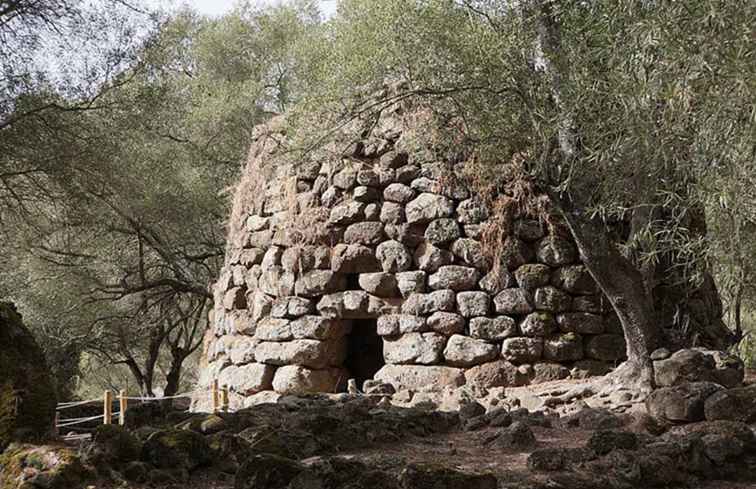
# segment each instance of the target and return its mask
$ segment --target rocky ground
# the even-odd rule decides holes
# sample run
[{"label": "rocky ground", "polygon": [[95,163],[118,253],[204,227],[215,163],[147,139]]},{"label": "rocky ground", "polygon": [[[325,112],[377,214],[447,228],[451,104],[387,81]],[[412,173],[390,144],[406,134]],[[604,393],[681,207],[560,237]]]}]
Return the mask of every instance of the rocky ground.
[{"label": "rocky ground", "polygon": [[[535,412],[516,407],[515,397],[501,396],[501,402],[486,406],[460,396],[455,411],[442,412],[426,400],[412,407],[400,407],[388,402],[392,395],[348,395],[280,398],[276,404],[263,404],[234,413],[206,414],[135,412],[129,430],[107,425],[96,429],[94,440],[77,446],[12,444],[0,457],[0,487],[65,489],[82,487],[113,488],[356,489],[360,488],[415,489],[584,489],[672,487],[718,489],[756,488],[756,410],[741,403],[740,408],[724,412],[715,405],[756,397],[756,385],[727,390],[695,387],[701,382],[677,386],[686,392],[664,409],[658,408],[659,399],[609,409],[589,407],[601,403],[595,396],[572,402],[570,410],[544,407]],[[533,396],[554,397],[568,386],[561,384],[543,388]],[[681,411],[694,421],[668,419]],[[700,406],[690,404],[705,392],[707,401]],[[656,409],[662,414],[653,418],[645,413]],[[670,409],[683,403],[688,409]]]}]

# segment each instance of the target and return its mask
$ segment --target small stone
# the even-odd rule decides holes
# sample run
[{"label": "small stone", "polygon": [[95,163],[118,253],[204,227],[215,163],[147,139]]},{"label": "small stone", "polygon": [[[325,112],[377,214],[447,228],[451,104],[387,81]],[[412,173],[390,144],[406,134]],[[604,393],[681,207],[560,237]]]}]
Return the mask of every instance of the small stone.
[{"label": "small stone", "polygon": [[345,274],[348,273],[361,273],[376,272],[380,270],[380,264],[371,248],[358,244],[338,244],[333,249],[331,263],[332,272]]},{"label": "small stone", "polygon": [[246,227],[249,232],[254,232],[264,230],[268,228],[269,224],[269,218],[259,216],[253,215],[248,217],[246,223]]},{"label": "small stone", "polygon": [[464,332],[465,322],[464,318],[458,314],[447,312],[436,312],[427,318],[427,324],[430,329],[438,333],[448,336],[455,334],[459,334]]},{"label": "small stone", "polygon": [[494,297],[494,307],[498,313],[510,315],[517,315],[528,314],[534,310],[530,296],[524,289],[514,288],[504,290]]},{"label": "small stone", "polygon": [[490,269],[490,261],[484,252],[481,243],[472,239],[466,238],[462,238],[454,241],[450,248],[453,254],[466,264],[482,270]]},{"label": "small stone", "polygon": [[404,245],[397,241],[389,240],[381,243],[376,249],[375,255],[380,262],[384,272],[401,272],[409,270],[412,264],[412,256]]},{"label": "small stone", "polygon": [[597,315],[586,313],[566,313],[557,315],[557,322],[561,330],[565,332],[572,332],[584,334],[600,334],[604,332],[604,325],[603,318]]},{"label": "small stone", "polygon": [[295,318],[303,316],[314,311],[314,304],[308,298],[292,296],[290,297],[283,297],[278,299],[273,303],[271,311],[271,316],[275,318]]},{"label": "small stone", "polygon": [[599,293],[598,287],[593,278],[587,270],[584,265],[571,265],[557,269],[554,273],[551,280],[552,284],[573,294],[579,294],[588,295]]},{"label": "small stone", "polygon": [[479,365],[465,371],[466,385],[473,387],[488,389],[499,387],[505,387],[526,385],[529,382],[527,376],[520,371],[518,367],[503,359]]},{"label": "small stone", "polygon": [[342,190],[349,190],[356,185],[357,170],[352,167],[347,167],[335,174],[333,178],[333,185],[338,188]]},{"label": "small stone", "polygon": [[379,178],[377,173],[371,169],[363,168],[358,171],[357,176],[357,183],[362,186],[375,187],[379,186]]},{"label": "small stone", "polygon": [[353,201],[348,203],[342,204],[332,209],[330,214],[329,223],[332,225],[339,226],[346,225],[361,221],[364,217],[365,203]]},{"label": "small stone", "polygon": [[566,367],[557,363],[545,363],[539,362],[534,365],[531,383],[535,384],[564,379],[568,377],[570,373]]},{"label": "small stone", "polygon": [[449,218],[443,218],[432,221],[428,226],[425,233],[425,238],[432,244],[436,246],[443,246],[452,242],[461,237],[461,232],[459,226],[456,220]]},{"label": "small stone", "polygon": [[505,269],[500,267],[498,270],[495,270],[488,273],[480,280],[479,287],[492,295],[496,295],[506,288],[516,287],[516,283],[514,277]]},{"label": "small stone", "polygon": [[364,213],[366,221],[379,221],[381,213],[382,206],[380,203],[372,202],[366,205]]},{"label": "small stone", "polygon": [[583,349],[583,342],[580,335],[569,333],[544,339],[544,348],[543,355],[546,360],[550,360],[558,362],[574,361],[581,360],[584,354]]},{"label": "small stone", "polygon": [[372,187],[363,186],[359,186],[354,189],[353,194],[353,199],[359,202],[369,203],[378,201],[380,198],[380,193],[376,189]]},{"label": "small stone", "polygon": [[446,312],[453,312],[455,307],[456,296],[453,290],[439,290],[427,294],[419,293],[414,293],[409,296],[402,306],[402,312],[409,314],[420,315],[429,315],[435,312],[443,311]]},{"label": "small stone", "polygon": [[424,241],[424,227],[420,225],[412,225],[404,223],[396,225],[388,224],[384,227],[387,236],[391,239],[399,242],[410,248],[414,248]]},{"label": "small stone", "polygon": [[509,270],[513,270],[533,260],[533,252],[530,246],[518,239],[513,237],[507,237],[502,247],[499,257],[502,265]]},{"label": "small stone", "polygon": [[479,316],[484,316],[488,313],[490,306],[490,297],[487,293],[478,291],[458,292],[456,298],[458,312],[464,317],[469,318]]},{"label": "small stone", "polygon": [[650,357],[652,361],[657,361],[666,359],[670,357],[671,356],[671,352],[666,348],[658,348],[651,353]]},{"label": "small stone", "polygon": [[408,164],[409,156],[407,152],[399,151],[389,151],[380,157],[379,163],[381,167],[386,168],[395,169]]},{"label": "small stone", "polygon": [[415,165],[406,165],[396,169],[396,178],[397,182],[404,184],[410,184],[416,178],[417,178],[420,172],[420,168]]},{"label": "small stone", "polygon": [[471,199],[464,200],[457,206],[458,219],[461,224],[478,224],[488,219],[490,213],[488,207],[479,199],[473,198]]},{"label": "small stone", "polygon": [[470,320],[470,336],[489,341],[499,341],[517,334],[517,328],[515,320],[507,316],[498,316],[493,318],[481,317],[477,317]]},{"label": "small stone", "polygon": [[344,288],[344,277],[329,270],[311,270],[300,277],[295,284],[295,291],[296,295],[311,298],[332,292]]},{"label": "small stone", "polygon": [[405,218],[404,207],[394,202],[384,202],[381,209],[380,220],[382,223],[389,224],[400,224],[405,222]]}]

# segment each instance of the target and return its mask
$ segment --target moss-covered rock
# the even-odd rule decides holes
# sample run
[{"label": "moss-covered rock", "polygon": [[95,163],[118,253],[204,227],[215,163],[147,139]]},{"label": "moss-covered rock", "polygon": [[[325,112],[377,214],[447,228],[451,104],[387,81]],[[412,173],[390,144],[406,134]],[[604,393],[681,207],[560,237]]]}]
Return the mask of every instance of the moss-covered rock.
[{"label": "moss-covered rock", "polygon": [[189,471],[212,462],[212,454],[210,446],[203,435],[189,430],[167,430],[153,433],[145,443],[143,450],[143,459],[160,469],[177,470],[183,469]]},{"label": "moss-covered rock", "polygon": [[40,440],[51,433],[57,401],[51,375],[42,350],[38,345],[30,331],[23,325],[21,317],[12,303],[0,303],[0,438],[0,452],[12,441]]},{"label": "moss-covered rock", "polygon": [[12,444],[0,456],[0,489],[21,489],[43,487],[49,489],[67,489],[85,486],[85,482],[92,479],[93,475],[82,463],[75,451],[61,446],[33,446]]},{"label": "moss-covered rock", "polygon": [[119,466],[130,462],[138,460],[141,454],[142,446],[138,439],[122,427],[114,425],[101,425],[96,430],[94,434],[93,442],[90,446],[87,455],[87,461],[97,467],[105,465],[115,465]]}]

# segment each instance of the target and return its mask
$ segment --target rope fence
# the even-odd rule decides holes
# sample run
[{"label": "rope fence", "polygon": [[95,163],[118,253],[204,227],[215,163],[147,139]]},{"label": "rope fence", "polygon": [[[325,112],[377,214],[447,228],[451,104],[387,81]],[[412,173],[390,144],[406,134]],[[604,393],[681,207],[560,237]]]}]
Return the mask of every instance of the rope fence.
[{"label": "rope fence", "polygon": [[[211,400],[214,413],[229,411],[229,390],[227,386],[220,387],[216,379],[209,388],[195,390],[170,396],[151,397],[137,396],[128,396],[126,390],[120,390],[117,397],[119,410],[113,413],[114,396],[112,390],[106,390],[102,399],[94,399],[61,403],[57,405],[54,425],[55,433],[60,435],[60,428],[82,429],[80,425],[92,423],[101,419],[105,425],[113,424],[114,416],[118,418],[119,426],[125,426],[129,400],[144,403],[190,398],[211,390]],[[61,411],[102,402],[103,414],[94,416],[61,419]],[[68,440],[76,440],[85,438],[89,435],[71,435],[64,437]]]}]

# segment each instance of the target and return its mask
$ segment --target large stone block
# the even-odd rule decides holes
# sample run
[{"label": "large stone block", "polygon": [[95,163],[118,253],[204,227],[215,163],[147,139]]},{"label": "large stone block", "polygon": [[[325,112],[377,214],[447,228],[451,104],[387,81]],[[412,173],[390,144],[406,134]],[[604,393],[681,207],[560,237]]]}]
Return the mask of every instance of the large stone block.
[{"label": "large stone block", "polygon": [[533,251],[529,245],[514,237],[511,236],[506,238],[500,251],[499,256],[502,266],[506,267],[509,270],[513,270],[533,260]]},{"label": "large stone block", "polygon": [[581,360],[584,354],[583,347],[583,341],[581,336],[573,333],[569,333],[551,337],[544,339],[544,348],[543,355],[545,359],[558,362],[574,361]]},{"label": "large stone block", "polygon": [[527,290],[532,290],[547,285],[551,278],[551,268],[545,265],[539,264],[525,264],[515,270],[514,275],[519,286],[520,287]]},{"label": "large stone block", "polygon": [[423,271],[409,271],[405,272],[401,272],[396,274],[397,285],[400,293],[403,298],[406,298],[413,293],[423,293],[426,289],[427,274]]},{"label": "large stone block", "polygon": [[380,219],[382,223],[395,225],[404,223],[406,220],[403,206],[394,202],[384,202],[381,208]]},{"label": "large stone block", "polygon": [[273,389],[280,394],[299,395],[323,392],[339,392],[347,380],[347,373],[343,369],[337,368],[314,370],[299,366],[283,366],[276,370],[272,383]]},{"label": "large stone block", "polygon": [[577,250],[572,242],[566,239],[554,235],[550,235],[541,240],[538,244],[536,255],[539,262],[555,267],[571,264],[578,260],[578,254]]},{"label": "large stone block", "polygon": [[516,338],[510,338],[503,340],[501,352],[504,359],[515,363],[531,363],[540,359],[543,352],[543,338],[530,338],[518,337]]},{"label": "large stone block", "polygon": [[358,280],[360,287],[369,293],[379,297],[397,297],[399,294],[397,281],[395,275],[391,273],[381,272],[372,273],[360,274]]},{"label": "large stone block", "polygon": [[462,291],[474,289],[477,283],[479,277],[479,273],[476,268],[454,265],[442,266],[434,273],[428,277],[428,285],[432,290],[449,289],[457,291]]},{"label": "large stone block", "polygon": [[464,292],[458,292],[456,296],[457,309],[462,316],[466,318],[470,318],[480,316],[486,316],[490,308],[491,299],[487,293],[480,291],[466,291]]},{"label": "large stone block", "polygon": [[457,208],[458,219],[460,223],[467,224],[478,224],[488,219],[490,212],[488,206],[480,199],[474,197],[460,202]]},{"label": "large stone block", "polygon": [[271,316],[275,318],[296,318],[310,313],[314,311],[314,305],[312,301],[304,297],[290,296],[277,299],[273,302],[271,310]]},{"label": "large stone block", "polygon": [[454,257],[450,251],[439,248],[429,243],[424,242],[417,247],[414,254],[414,262],[419,269],[428,273],[434,273],[441,267],[453,263]]},{"label": "large stone block", "polygon": [[367,273],[380,271],[380,263],[376,258],[372,248],[358,244],[338,244],[333,249],[331,261],[331,271],[345,274],[350,273]]},{"label": "large stone block", "polygon": [[557,269],[553,274],[551,280],[552,284],[574,294],[591,295],[599,292],[598,286],[584,265],[571,265]]},{"label": "large stone block", "polygon": [[409,364],[432,365],[440,362],[442,358],[442,353],[447,340],[444,336],[434,333],[408,333],[395,338],[385,338],[383,352],[385,361],[390,364]]},{"label": "large stone block", "polygon": [[463,333],[465,328],[465,321],[463,317],[456,313],[444,312],[436,312],[427,318],[427,324],[428,328],[435,332],[448,336]]},{"label": "large stone block", "polygon": [[242,365],[252,363],[255,361],[255,349],[260,340],[243,336],[240,336],[235,338],[228,350],[228,355],[231,361],[235,365]]},{"label": "large stone block", "polygon": [[333,272],[329,270],[311,270],[300,277],[295,284],[295,291],[296,295],[311,298],[326,294],[343,289],[346,285],[344,275]]},{"label": "large stone block", "polygon": [[405,204],[411,201],[415,196],[415,191],[409,186],[402,183],[392,183],[385,188],[383,192],[383,197],[385,201],[395,202],[401,204]]},{"label": "large stone block", "polygon": [[565,332],[571,332],[583,334],[599,334],[604,332],[604,322],[602,317],[598,315],[586,313],[567,313],[557,315],[557,322],[561,330]]},{"label": "large stone block", "polygon": [[424,332],[428,330],[426,323],[426,318],[407,314],[387,314],[378,318],[377,323],[377,334],[384,336],[397,336],[401,334],[416,332]]},{"label": "large stone block", "polygon": [[488,341],[499,341],[518,334],[517,326],[515,320],[507,316],[497,316],[493,318],[483,317],[477,317],[470,320],[470,336]]},{"label": "large stone block", "polygon": [[239,366],[233,365],[221,370],[218,381],[222,385],[230,386],[233,391],[245,396],[249,396],[265,390],[272,390],[272,381],[276,369],[274,366],[257,363],[252,363]]},{"label": "large stone block", "polygon": [[361,202],[353,201],[334,207],[330,213],[329,224],[337,226],[342,226],[352,224],[364,220],[364,211],[366,204]]},{"label": "large stone block", "polygon": [[529,377],[525,370],[505,360],[498,360],[473,367],[465,371],[466,383],[467,386],[482,388],[487,389],[498,387],[512,387],[525,385],[528,383]]},{"label": "large stone block", "polygon": [[535,292],[534,301],[536,309],[544,311],[555,312],[555,313],[568,311],[571,309],[572,297],[568,294],[552,286],[538,288]]},{"label": "large stone block", "polygon": [[499,354],[499,347],[482,340],[460,335],[453,335],[449,339],[443,354],[446,362],[449,365],[459,367],[469,367],[487,362],[495,359]]},{"label": "large stone block", "polygon": [[494,299],[495,310],[500,314],[515,315],[521,315],[531,313],[534,309],[531,297],[529,293],[523,289],[515,288],[502,290]]},{"label": "large stone block", "polygon": [[481,242],[468,238],[462,238],[454,241],[451,246],[451,250],[454,255],[465,264],[479,269],[484,271],[490,269],[491,263],[489,258],[484,251]]},{"label": "large stone block", "polygon": [[456,294],[451,290],[440,290],[429,293],[414,293],[409,296],[402,306],[402,312],[407,314],[420,315],[429,315],[433,313],[441,311],[448,312],[453,312],[455,308]]},{"label": "large stone block", "polygon": [[342,337],[327,341],[311,340],[297,340],[285,342],[260,342],[255,351],[256,362],[272,365],[299,365],[314,369],[322,369],[327,367],[340,366],[343,362],[346,351],[346,344]]},{"label": "large stone block", "polygon": [[533,337],[540,337],[542,338],[550,335],[557,331],[557,324],[552,314],[544,312],[535,312],[526,316],[518,327],[524,336]]},{"label": "large stone block", "polygon": [[371,246],[379,245],[385,238],[383,226],[380,222],[373,221],[371,222],[362,222],[349,225],[344,232],[344,242],[348,244],[359,244]]},{"label": "large stone block", "polygon": [[439,195],[428,193],[423,193],[406,205],[405,212],[408,223],[427,223],[435,219],[449,217],[453,216],[454,210],[454,204],[452,200]]},{"label": "large stone block", "polygon": [[327,340],[342,337],[350,332],[350,323],[347,321],[327,318],[322,316],[308,315],[297,319],[289,323],[288,327],[294,339],[306,339]]},{"label": "large stone block", "polygon": [[376,380],[392,385],[398,390],[409,390],[419,392],[439,392],[448,387],[459,387],[465,383],[464,369],[442,366],[389,365],[385,365],[375,375]]},{"label": "large stone block", "polygon": [[427,241],[436,246],[444,246],[452,242],[461,237],[461,231],[459,225],[456,220],[449,218],[444,218],[440,219],[436,219],[429,224],[425,232],[425,237]]},{"label": "large stone block", "polygon": [[516,282],[512,274],[503,267],[498,267],[498,268],[487,273],[479,282],[480,289],[485,291],[494,296],[506,289],[512,287],[516,287]]},{"label": "large stone block", "polygon": [[377,297],[371,295],[364,291],[345,291],[323,296],[319,302],[317,308],[321,315],[331,318],[354,319],[375,318],[383,314],[389,314],[394,312],[394,306]]},{"label": "large stone block", "polygon": [[259,289],[270,296],[279,297],[294,295],[296,277],[294,273],[285,270],[280,265],[276,265],[269,268],[263,268],[259,281]]},{"label": "large stone block", "polygon": [[293,336],[290,327],[290,320],[286,319],[280,319],[269,317],[258,322],[256,327],[255,338],[261,341],[272,341],[279,342],[292,340]]}]

